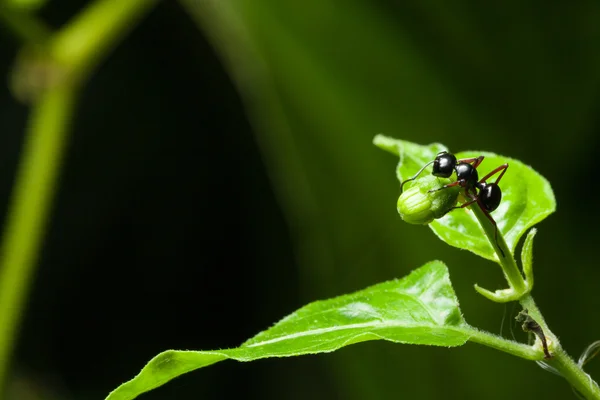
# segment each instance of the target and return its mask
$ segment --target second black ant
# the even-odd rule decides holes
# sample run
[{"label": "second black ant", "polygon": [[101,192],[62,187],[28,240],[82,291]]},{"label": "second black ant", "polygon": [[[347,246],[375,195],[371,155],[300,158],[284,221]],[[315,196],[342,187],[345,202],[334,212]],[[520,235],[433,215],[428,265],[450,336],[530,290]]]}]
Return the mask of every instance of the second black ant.
[{"label": "second black ant", "polygon": [[[497,209],[500,203],[502,196],[502,192],[498,184],[509,166],[506,163],[496,168],[479,180],[477,169],[485,157],[483,156],[472,158],[458,159],[452,154],[445,151],[438,153],[435,159],[427,163],[418,171],[416,175],[402,182],[400,191],[407,182],[415,180],[429,165],[433,164],[432,175],[439,177],[448,178],[455,172],[457,177],[456,181],[445,185],[437,189],[433,189],[428,192],[432,192],[456,186],[464,187],[464,193],[469,200],[460,206],[451,207],[447,212],[457,209],[467,207],[476,202],[483,212],[493,225],[495,230],[495,238],[496,244],[503,258],[505,255],[498,243],[498,230],[497,225],[490,213]],[[486,181],[497,173],[501,173],[493,184]]]}]

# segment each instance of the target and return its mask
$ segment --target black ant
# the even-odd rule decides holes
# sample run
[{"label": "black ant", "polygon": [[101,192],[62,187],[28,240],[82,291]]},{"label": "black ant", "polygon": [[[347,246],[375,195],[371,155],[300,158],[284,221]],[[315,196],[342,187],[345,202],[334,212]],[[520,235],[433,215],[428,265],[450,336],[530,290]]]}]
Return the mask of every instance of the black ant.
[{"label": "black ant", "polygon": [[[506,171],[508,164],[504,164],[496,168],[479,180],[478,175],[477,168],[483,160],[484,156],[472,158],[458,159],[452,154],[445,151],[438,153],[435,159],[429,162],[419,170],[415,176],[404,181],[401,185],[401,193],[404,184],[417,178],[428,165],[433,164],[432,175],[439,177],[448,178],[455,172],[457,177],[456,181],[436,189],[433,189],[428,192],[440,190],[451,187],[459,186],[465,189],[465,194],[470,200],[459,206],[451,207],[447,212],[460,208],[465,208],[477,202],[481,209],[494,226],[496,243],[503,257],[505,256],[503,251],[498,244],[498,230],[497,225],[490,213],[497,209],[500,203],[502,196],[502,192],[498,184]],[[500,172],[500,174],[494,183],[486,183],[487,179]]]}]

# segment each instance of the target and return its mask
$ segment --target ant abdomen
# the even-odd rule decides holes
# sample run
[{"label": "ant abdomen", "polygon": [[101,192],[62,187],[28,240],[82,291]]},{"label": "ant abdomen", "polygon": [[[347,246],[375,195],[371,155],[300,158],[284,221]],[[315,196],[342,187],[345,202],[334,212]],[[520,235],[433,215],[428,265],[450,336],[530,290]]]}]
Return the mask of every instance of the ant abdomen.
[{"label": "ant abdomen", "polygon": [[487,184],[485,183],[479,186],[479,196],[481,199],[481,203],[488,212],[491,212],[497,209],[501,201],[502,197],[502,193],[500,187],[495,183],[491,183]]}]

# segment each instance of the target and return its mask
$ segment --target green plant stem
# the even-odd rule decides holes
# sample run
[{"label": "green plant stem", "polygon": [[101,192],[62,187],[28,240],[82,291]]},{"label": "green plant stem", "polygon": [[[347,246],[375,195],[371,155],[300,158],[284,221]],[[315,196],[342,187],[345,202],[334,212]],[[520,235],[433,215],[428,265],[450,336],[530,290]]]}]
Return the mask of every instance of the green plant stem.
[{"label": "green plant stem", "polygon": [[57,172],[64,146],[64,140],[72,114],[75,95],[75,89],[68,87],[52,90],[43,95],[32,109],[22,156],[10,204],[8,217],[3,234],[3,242],[0,261],[0,396],[2,395],[11,353],[20,319],[28,293],[33,270],[44,231],[54,191]]},{"label": "green plant stem", "polygon": [[540,360],[544,357],[540,352],[530,346],[510,340],[501,337],[475,328],[471,328],[469,341],[481,344],[528,360],[533,360],[535,361]]},{"label": "green plant stem", "polygon": [[[49,213],[66,135],[72,117],[76,95],[83,79],[87,78],[89,73],[134,24],[158,0],[97,0],[85,9],[60,31],[44,39],[42,45],[48,50],[49,64],[57,63],[66,71],[65,78],[51,84],[40,91],[33,104],[22,155],[10,204],[0,255],[0,398],[4,391],[11,354],[30,284]],[[6,8],[0,8],[0,19],[28,44],[49,34],[27,13],[10,14]],[[23,73],[27,75],[27,67]]]},{"label": "green plant stem", "polygon": [[69,70],[71,79],[85,79],[89,73],[123,36],[132,28],[138,20],[156,4],[158,0],[96,0],[84,9],[74,20],[63,27],[55,36],[50,45],[50,53],[53,59]]},{"label": "green plant stem", "polygon": [[572,358],[560,347],[554,354],[554,358],[545,362],[560,372],[565,379],[580,393],[587,399],[600,399],[600,388],[596,382],[576,364]]},{"label": "green plant stem", "polygon": [[576,389],[587,399],[600,399],[600,388],[598,385],[563,349],[558,339],[549,328],[534,300],[531,295],[526,295],[519,301],[523,308],[528,310],[528,314],[541,326],[548,341],[550,341],[549,346],[553,355],[552,359],[543,361],[553,367]]},{"label": "green plant stem", "polygon": [[[544,362],[555,368],[571,385],[587,399],[592,400],[600,399],[600,389],[595,381],[577,365],[559,345],[554,347],[553,358]],[[472,328],[469,340],[525,359],[536,361],[542,361],[543,357],[543,353],[531,346],[508,340],[490,333]],[[542,320],[541,316],[531,297],[528,294],[526,302],[530,315],[535,315]],[[546,329],[545,332],[547,337],[550,336],[555,339],[545,324]],[[536,322],[541,324],[536,318]]]},{"label": "green plant stem", "polygon": [[[478,220],[484,231],[484,232],[495,251],[504,274],[511,288],[517,293],[525,293],[527,289],[523,276],[520,271],[512,254],[512,252],[508,247],[504,238],[499,229],[497,233],[498,243],[496,243],[496,232],[495,228],[479,206],[475,205],[471,209]],[[504,254],[503,257],[498,248],[498,245]]]},{"label": "green plant stem", "polygon": [[[479,207],[471,207],[480,223],[490,243],[495,250],[505,276],[510,285],[517,293],[526,293],[519,300],[522,307],[528,310],[528,314],[540,325],[548,342],[548,346],[553,357],[545,362],[561,373],[564,378],[588,400],[600,400],[600,389],[597,383],[574,362],[562,348],[558,339],[550,329],[543,316],[530,293],[524,292],[527,286],[511,252],[508,248],[502,234],[498,230],[498,244],[506,256],[502,257],[496,244],[494,228],[483,212]],[[493,347],[502,343],[491,340],[485,335],[481,337],[473,336],[472,340]],[[510,353],[505,347],[495,347],[498,349]],[[534,350],[539,354],[541,350]],[[513,351],[512,354],[519,355]]]}]

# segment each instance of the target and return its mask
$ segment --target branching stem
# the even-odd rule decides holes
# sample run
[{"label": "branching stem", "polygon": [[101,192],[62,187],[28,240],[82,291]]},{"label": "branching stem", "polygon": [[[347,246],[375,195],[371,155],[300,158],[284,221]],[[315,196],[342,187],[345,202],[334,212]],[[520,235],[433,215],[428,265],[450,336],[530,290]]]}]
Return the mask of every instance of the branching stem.
[{"label": "branching stem", "polygon": [[32,14],[13,10],[4,5],[0,5],[0,22],[12,31],[23,43],[23,52],[35,44],[38,56],[47,58],[48,63],[35,64],[41,59],[24,57],[22,64],[17,64],[17,74],[25,82],[37,82],[36,76],[30,74],[39,70],[38,65],[59,65],[67,73],[54,80],[42,80],[34,96],[29,97],[33,102],[23,149],[3,234],[0,258],[0,398],[3,398],[13,347],[34,272],[34,268],[41,245],[51,206],[69,125],[72,120],[77,93],[89,74],[143,14],[155,4],[158,0],[96,0],[60,30],[53,34]]},{"label": "branching stem", "polygon": [[[562,348],[558,339],[550,329],[541,312],[530,293],[531,287],[524,279],[511,252],[508,248],[502,234],[498,230],[498,242],[506,257],[502,256],[496,244],[494,228],[477,205],[471,208],[479,221],[490,243],[495,250],[500,264],[509,285],[523,308],[527,310],[532,319],[540,325],[545,335],[552,358],[544,361],[559,372],[568,382],[574,388],[588,400],[600,400],[600,386],[586,373],[577,364]],[[491,340],[487,335],[473,337],[471,340],[490,346],[496,344],[505,345],[499,342]],[[496,347],[500,350],[523,357],[524,356],[504,348]],[[543,348],[536,348],[536,352],[543,358]],[[519,352],[519,348],[514,348]]]}]

